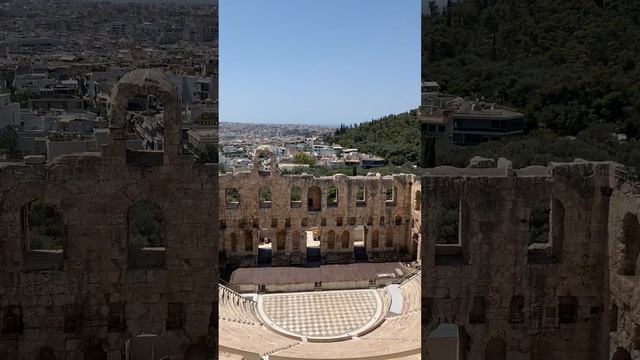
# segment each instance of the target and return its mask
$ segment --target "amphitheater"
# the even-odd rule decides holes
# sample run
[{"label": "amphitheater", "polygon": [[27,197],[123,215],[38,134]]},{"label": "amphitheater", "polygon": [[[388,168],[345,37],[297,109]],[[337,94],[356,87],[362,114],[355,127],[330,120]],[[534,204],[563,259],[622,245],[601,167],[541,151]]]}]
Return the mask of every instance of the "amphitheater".
[{"label": "amphitheater", "polygon": [[[259,150],[253,171],[219,176],[216,164],[198,165],[180,150],[182,127],[173,89],[161,72],[139,69],[122,77],[113,95],[109,143],[96,152],[63,157],[49,164],[30,157],[22,163],[0,163],[0,359],[147,360],[152,352],[155,359],[412,359],[422,355],[426,359],[623,360],[640,358],[640,282],[638,262],[640,251],[640,188],[618,163],[578,160],[514,170],[507,159],[477,159],[467,168],[442,167],[424,170],[420,175],[314,177],[309,175],[280,175],[271,165],[270,154]],[[164,103],[165,153],[148,153],[126,149],[126,98],[136,95],[154,95]],[[141,201],[149,201],[165,216],[165,246],[138,246],[131,240],[128,214]],[[36,200],[52,205],[61,219],[62,247],[54,251],[36,247],[31,228],[31,206]]]}]

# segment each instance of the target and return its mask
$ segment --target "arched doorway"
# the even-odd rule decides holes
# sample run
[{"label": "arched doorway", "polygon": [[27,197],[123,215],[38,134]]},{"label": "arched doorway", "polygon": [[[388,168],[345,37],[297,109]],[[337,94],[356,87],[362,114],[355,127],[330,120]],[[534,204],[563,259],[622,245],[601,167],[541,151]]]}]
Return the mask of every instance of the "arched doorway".
[{"label": "arched doorway", "polygon": [[107,360],[107,355],[105,351],[103,349],[101,344],[98,344],[93,346],[86,349],[84,353],[84,360]]},{"label": "arched doorway", "polygon": [[547,337],[543,336],[538,336],[533,339],[531,347],[531,360],[556,360],[553,354],[553,350],[551,341]]},{"label": "arched doorway", "polygon": [[56,360],[55,352],[50,348],[48,347],[44,347],[39,350],[38,356],[37,360]]},{"label": "arched doorway", "polygon": [[208,350],[206,346],[202,344],[196,344],[189,346],[189,347],[185,353],[185,355],[184,359],[187,360],[208,360]]},{"label": "arched doorway", "polygon": [[130,360],[169,360],[169,347],[164,339],[154,334],[140,334],[130,339],[127,343],[127,353]]},{"label": "arched doorway", "polygon": [[614,354],[612,358],[612,360],[632,360],[631,356],[630,356],[629,352],[624,349],[620,348],[618,348],[616,352]]},{"label": "arched doorway", "polygon": [[321,209],[321,191],[319,187],[317,186],[313,186],[308,189],[307,201],[308,211],[320,211]]},{"label": "arched doorway", "polygon": [[494,337],[490,339],[485,348],[484,356],[483,360],[506,360],[506,343],[504,339],[498,337]]}]

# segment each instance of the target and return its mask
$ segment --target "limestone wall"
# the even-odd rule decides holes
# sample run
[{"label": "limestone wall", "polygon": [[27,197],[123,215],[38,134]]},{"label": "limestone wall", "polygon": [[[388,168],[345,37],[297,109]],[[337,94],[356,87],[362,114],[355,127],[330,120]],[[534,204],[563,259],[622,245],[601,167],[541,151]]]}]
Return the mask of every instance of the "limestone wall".
[{"label": "limestone wall", "polygon": [[[131,163],[125,145],[123,114],[117,114],[111,125],[111,140],[101,154],[67,157],[43,165],[4,164],[0,166],[0,308],[0,359],[7,359],[104,359],[123,359],[128,339],[143,333],[158,335],[167,346],[171,358],[181,359],[203,351],[216,349],[217,307],[217,227],[213,219],[217,218],[217,169],[213,164],[194,167],[193,158],[179,153],[175,135],[181,132],[171,89],[158,72],[138,71],[123,78],[119,85],[120,95],[153,92],[165,100],[165,122],[169,146],[160,165]],[[161,208],[166,222],[166,246],[164,250],[137,253],[150,259],[134,259],[128,240],[127,213],[130,205],[141,199],[151,200]],[[63,254],[31,251],[26,232],[24,206],[37,199],[55,206],[63,221]],[[116,100],[115,109],[122,109],[124,97]],[[151,259],[154,267],[143,265]]]},{"label": "limestone wall", "polygon": [[[316,178],[310,175],[281,175],[276,171],[264,172],[256,166],[252,172],[221,175],[219,191],[220,235],[220,248],[229,263],[250,266],[257,265],[260,239],[266,237],[272,240],[272,265],[304,264],[307,260],[306,231],[318,229],[321,233],[319,242],[321,261],[325,263],[346,263],[354,261],[354,241],[363,240],[367,259],[371,261],[390,261],[415,259],[417,247],[411,245],[412,234],[418,234],[419,225],[416,221],[413,193],[418,179],[413,175],[386,175],[354,176],[338,175]],[[271,196],[270,202],[260,202],[260,189],[269,189]],[[337,204],[329,203],[328,195],[332,186],[337,190]],[[299,187],[300,201],[291,201],[291,191]],[[363,201],[358,200],[359,189],[364,189]],[[390,201],[385,191],[394,191]],[[228,198],[229,193],[238,194],[233,196],[233,202]],[[285,241],[279,245],[279,239]]]},{"label": "limestone wall", "polygon": [[[613,191],[610,202],[609,223],[608,269],[607,278],[608,282],[603,289],[603,298],[608,299],[608,303],[604,303],[607,310],[607,320],[604,326],[609,338],[609,351],[611,359],[620,360],[626,359],[623,354],[630,355],[631,360],[640,357],[640,268],[638,264],[638,255],[640,251],[640,233],[638,225],[638,216],[640,216],[640,185],[624,183]],[[602,338],[606,340],[606,336]]]},{"label": "limestone wall", "polygon": [[[421,178],[423,239],[422,245],[423,287],[423,334],[424,338],[441,323],[453,323],[459,326],[462,342],[462,359],[484,359],[486,354],[505,354],[507,359],[601,359],[606,357],[600,341],[605,302],[602,297],[603,274],[607,271],[605,263],[609,196],[616,183],[614,163],[575,162],[571,163],[551,163],[549,167],[535,167],[512,171],[506,162],[501,169],[435,169]],[[530,217],[533,204],[541,198],[552,200],[548,248],[529,245]],[[445,201],[451,199],[459,202],[459,244],[436,244]]]}]

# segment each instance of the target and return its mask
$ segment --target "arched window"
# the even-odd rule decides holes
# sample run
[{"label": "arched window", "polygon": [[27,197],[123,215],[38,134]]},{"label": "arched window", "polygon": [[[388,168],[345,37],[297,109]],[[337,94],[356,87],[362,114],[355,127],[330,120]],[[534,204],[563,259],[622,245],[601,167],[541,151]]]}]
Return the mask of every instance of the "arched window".
[{"label": "arched window", "polygon": [[349,248],[350,236],[350,235],[348,230],[344,230],[341,236],[341,246],[344,250],[345,249]]},{"label": "arched window", "polygon": [[286,231],[282,230],[278,232],[276,236],[276,242],[277,242],[276,246],[278,251],[283,251],[285,250],[286,242]]},{"label": "arched window", "polygon": [[166,229],[166,225],[164,213],[159,205],[149,200],[144,199],[137,202],[129,206],[127,216],[128,225],[129,267],[152,267],[163,266],[165,261],[165,250],[167,246]]},{"label": "arched window", "polygon": [[394,245],[394,240],[393,231],[391,230],[387,230],[385,240],[385,247],[390,248],[392,248]]},{"label": "arched window", "polygon": [[259,191],[258,195],[259,197],[259,208],[271,208],[272,201],[271,194],[271,190],[267,187],[262,187]]},{"label": "arched window", "polygon": [[245,247],[245,251],[248,252],[252,252],[253,250],[253,236],[251,231],[245,231],[244,241]]},{"label": "arched window", "polygon": [[235,188],[228,188],[226,189],[225,190],[225,197],[227,208],[237,208],[239,205],[239,193],[237,189]]},{"label": "arched window", "polygon": [[335,247],[335,232],[332,230],[330,230],[327,234],[327,248],[330,249],[334,249]]},{"label": "arched window", "polygon": [[623,219],[622,224],[623,235],[621,241],[624,246],[622,253],[622,262],[619,271],[619,275],[631,276],[635,276],[637,269],[636,267],[640,250],[640,229],[637,216],[631,213],[626,213]]},{"label": "arched window", "polygon": [[317,186],[313,186],[308,189],[308,193],[307,200],[308,211],[320,211],[321,209],[321,189]]},{"label": "arched window", "polygon": [[485,348],[484,356],[483,360],[506,360],[506,343],[504,339],[496,337],[490,339]]},{"label": "arched window", "polygon": [[379,246],[379,230],[375,229],[372,233],[372,248],[378,248]]},{"label": "arched window", "polygon": [[421,192],[420,190],[416,190],[415,192],[414,205],[414,210],[418,211],[419,209],[420,211],[421,203]]},{"label": "arched window", "polygon": [[301,191],[300,187],[295,186],[291,188],[290,197],[290,207],[293,208],[300,208],[302,204],[301,197]]},{"label": "arched window", "polygon": [[338,191],[336,187],[332,185],[328,188],[327,197],[327,207],[337,207],[338,205]]},{"label": "arched window", "polygon": [[233,252],[237,252],[238,248],[238,241],[237,237],[235,233],[231,233],[230,237],[231,243],[231,251]]}]

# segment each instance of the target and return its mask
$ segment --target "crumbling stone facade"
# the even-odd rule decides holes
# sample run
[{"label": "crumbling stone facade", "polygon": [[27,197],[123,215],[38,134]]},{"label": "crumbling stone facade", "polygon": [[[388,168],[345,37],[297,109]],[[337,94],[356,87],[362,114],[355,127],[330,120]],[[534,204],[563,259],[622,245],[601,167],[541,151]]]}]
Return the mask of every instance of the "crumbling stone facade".
[{"label": "crumbling stone facade", "polygon": [[616,360],[635,359],[640,357],[640,269],[638,261],[638,256],[640,252],[640,228],[638,224],[638,218],[640,214],[640,186],[637,184],[621,183],[612,194],[610,198],[610,209],[608,221],[609,233],[608,254],[606,266],[609,270],[603,288],[603,298],[608,300],[604,303],[606,319],[603,327],[609,337],[609,352],[610,358]]},{"label": "crumbling stone facade", "polygon": [[310,175],[282,175],[273,167],[266,168],[260,164],[261,158],[272,159],[267,163],[274,164],[273,154],[260,149],[255,155],[255,165],[251,172],[220,175],[219,202],[221,249],[228,264],[244,266],[256,266],[261,260],[259,250],[260,242],[267,238],[271,241],[271,265],[303,264],[313,257],[312,251],[307,252],[306,231],[316,231],[319,236],[319,256],[314,259],[323,263],[351,263],[360,255],[353,245],[357,241],[362,241],[362,258],[368,261],[410,261],[416,259],[420,227],[419,204],[419,182],[417,176],[404,174],[389,176],[371,174],[367,176],[347,176],[342,174],[317,178]]},{"label": "crumbling stone facade", "polygon": [[[160,348],[165,347],[172,359],[202,359],[214,356],[217,322],[217,227],[213,221],[217,216],[217,168],[214,164],[196,167],[192,156],[180,154],[180,112],[173,87],[161,72],[152,70],[137,70],[124,76],[114,91],[109,143],[98,153],[64,157],[53,163],[0,165],[0,311],[0,359],[123,359],[127,346],[140,334],[155,334]],[[165,153],[134,152],[126,149],[125,115],[127,99],[134,95],[154,95],[164,104]],[[166,248],[132,249],[128,239],[127,211],[140,199],[150,200],[162,209],[166,223]],[[63,218],[63,251],[44,251],[31,249],[24,212],[25,205],[37,199],[52,205]]]},{"label": "crumbling stone facade", "polygon": [[[617,249],[625,214],[637,214],[640,204],[636,198],[629,196],[630,187],[620,185],[620,165],[608,162],[594,162],[552,163],[547,166],[513,170],[508,160],[500,159],[496,168],[458,169],[447,167],[431,169],[421,178],[424,240],[421,245],[423,273],[422,299],[423,333],[424,338],[441,323],[457,324],[460,333],[461,359],[609,359],[619,346],[631,352],[639,343],[636,336],[638,300],[632,295],[638,284],[638,276],[620,278],[615,272],[623,255],[612,251]],[[548,238],[546,245],[529,243],[533,203],[543,198],[550,203]],[[439,242],[439,232],[444,216],[443,204],[452,198],[458,203],[458,240],[455,244]],[[618,333],[612,333],[610,348],[608,323],[610,298],[618,305]],[[634,245],[640,241],[633,227]],[[605,286],[611,275],[611,293]],[[613,263],[608,265],[610,254]]]}]

